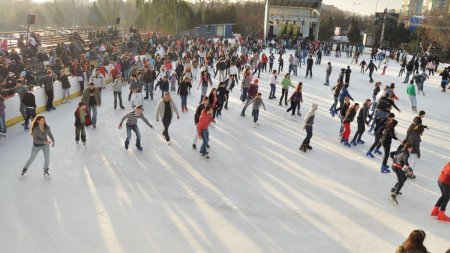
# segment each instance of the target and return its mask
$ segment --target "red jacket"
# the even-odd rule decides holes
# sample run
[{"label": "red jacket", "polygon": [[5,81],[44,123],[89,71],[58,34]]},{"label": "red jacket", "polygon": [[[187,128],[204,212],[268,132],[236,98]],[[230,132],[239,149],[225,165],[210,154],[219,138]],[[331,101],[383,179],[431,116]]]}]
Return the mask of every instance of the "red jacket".
[{"label": "red jacket", "polygon": [[450,185],[450,162],[446,164],[442,170],[439,176],[439,181],[445,184]]},{"label": "red jacket", "polygon": [[268,61],[268,59],[266,55],[264,53],[262,56],[262,61],[263,63],[267,63]]},{"label": "red jacket", "polygon": [[208,129],[209,125],[212,120],[212,116],[211,114],[207,114],[205,110],[203,110],[200,116],[199,121],[197,125],[197,130],[199,135],[201,135],[201,131],[205,129]]}]

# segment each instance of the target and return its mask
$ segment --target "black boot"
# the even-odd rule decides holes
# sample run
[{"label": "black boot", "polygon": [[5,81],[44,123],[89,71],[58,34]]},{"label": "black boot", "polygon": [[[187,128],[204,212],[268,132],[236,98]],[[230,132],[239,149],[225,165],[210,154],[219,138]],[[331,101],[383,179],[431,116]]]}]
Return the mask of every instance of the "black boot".
[{"label": "black boot", "polygon": [[21,175],[22,176],[27,172],[27,168],[23,168]]}]

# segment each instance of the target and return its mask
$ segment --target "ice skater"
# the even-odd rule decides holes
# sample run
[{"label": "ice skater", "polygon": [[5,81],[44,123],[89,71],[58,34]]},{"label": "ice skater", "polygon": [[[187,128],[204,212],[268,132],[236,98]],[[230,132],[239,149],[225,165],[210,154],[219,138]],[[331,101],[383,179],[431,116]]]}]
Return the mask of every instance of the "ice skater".
[{"label": "ice skater", "polygon": [[143,120],[151,129],[154,129],[153,125],[149,122],[143,114],[143,110],[142,106],[137,106],[133,111],[125,115],[121,120],[118,127],[120,130],[122,127],[122,125],[126,118],[126,123],[127,137],[124,143],[126,151],[127,149],[128,151],[129,143],[129,142],[131,138],[131,131],[134,131],[136,135],[136,147],[139,151],[143,151],[143,149],[140,142],[141,137],[138,125],[137,126],[137,121],[139,118]]},{"label": "ice skater", "polygon": [[365,143],[362,139],[361,141],[362,136],[365,131],[365,126],[370,124],[371,118],[372,118],[369,112],[371,104],[371,100],[367,98],[365,102],[359,111],[357,119],[357,131],[354,136],[351,142],[351,144],[355,146],[358,144],[363,144]]},{"label": "ice skater", "polygon": [[208,129],[210,124],[213,120],[212,115],[213,111],[210,105],[207,105],[200,115],[199,121],[197,125],[198,137],[202,139],[202,145],[200,151],[201,154],[203,158],[209,159],[209,151],[208,153],[207,149],[209,146],[209,131]]},{"label": "ice skater", "polygon": [[75,138],[76,144],[78,144],[80,139],[80,134],[81,136],[81,140],[84,146],[85,144],[86,146],[86,134],[85,130],[86,126],[90,126],[92,124],[91,120],[89,116],[88,109],[86,104],[82,102],[79,102],[76,110],[74,114],[75,118],[75,124],[74,122],[75,128]]},{"label": "ice skater", "polygon": [[[46,123],[45,117],[41,115],[37,115],[33,120],[31,128],[30,133],[33,138],[33,144],[30,156],[23,169],[21,175],[23,176],[27,171],[30,165],[31,165],[39,151],[42,151],[44,155],[44,164],[43,171],[44,175],[50,176],[49,175],[50,151],[50,144],[53,148],[55,145],[55,140],[52,134],[50,127]],[[50,140],[47,139],[50,138]]]},{"label": "ice skater", "polygon": [[259,123],[257,122],[259,118],[259,113],[260,107],[263,107],[264,111],[266,111],[266,108],[264,103],[262,99],[261,93],[257,93],[257,96],[254,98],[244,106],[242,115],[243,114],[245,117],[245,112],[247,108],[250,104],[253,104],[252,110],[252,114],[254,123],[254,127],[260,126],[259,125]]},{"label": "ice skater", "polygon": [[168,130],[174,113],[177,115],[177,119],[181,118],[180,117],[176,106],[171,97],[169,92],[165,92],[164,96],[158,103],[155,114],[156,114],[156,120],[158,123],[161,117],[162,121],[162,122],[164,126],[163,135],[164,136],[167,143],[170,143],[170,138]]},{"label": "ice skater", "polygon": [[299,149],[300,150],[304,152],[306,152],[308,150],[312,150],[312,148],[310,145],[310,141],[313,135],[313,128],[315,116],[315,112],[317,111],[318,105],[314,103],[313,102],[311,110],[305,119],[303,129],[306,130],[306,136],[303,141]]},{"label": "ice skater", "polygon": [[399,140],[396,135],[395,128],[398,123],[396,120],[391,120],[387,125],[385,129],[383,130],[380,142],[383,148],[384,152],[384,154],[381,169],[381,173],[390,173],[389,166],[388,168],[387,161],[389,157],[392,140],[393,139],[400,141]]},{"label": "ice skater", "polygon": [[444,167],[441,172],[438,179],[438,185],[442,194],[436,203],[431,213],[431,216],[437,217],[437,220],[446,222],[450,222],[450,217],[448,217],[445,213],[447,204],[448,204],[450,197],[450,162],[448,162]]},{"label": "ice skater", "polygon": [[198,106],[195,112],[194,119],[194,123],[196,127],[196,133],[192,145],[193,149],[196,149],[197,147],[197,143],[199,138],[198,136],[197,127],[199,120],[200,116],[202,112],[206,107],[209,103],[209,98],[205,96],[202,100],[202,103],[198,105]]},{"label": "ice skater", "polygon": [[343,129],[341,143],[349,147],[351,146],[349,142],[349,138],[351,131],[351,121],[352,123],[354,119],[359,108],[359,104],[358,103],[354,103],[345,113],[345,116],[342,122],[343,126]]},{"label": "ice skater", "polygon": [[401,190],[407,178],[404,167],[406,171],[409,167],[409,165],[408,161],[410,153],[412,149],[411,145],[407,143],[399,153],[397,153],[393,160],[393,163],[391,167],[395,173],[397,177],[397,182],[393,188],[391,190],[391,195],[390,195],[393,202],[398,205],[398,203],[397,196],[401,194]]}]

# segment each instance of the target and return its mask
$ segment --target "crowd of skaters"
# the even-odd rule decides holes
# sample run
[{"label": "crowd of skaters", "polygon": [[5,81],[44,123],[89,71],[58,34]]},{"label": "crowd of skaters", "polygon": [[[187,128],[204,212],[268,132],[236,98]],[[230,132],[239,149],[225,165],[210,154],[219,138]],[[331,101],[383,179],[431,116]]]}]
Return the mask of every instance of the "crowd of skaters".
[{"label": "crowd of skaters", "polygon": [[[311,77],[315,58],[315,64],[321,64],[322,53],[327,56],[332,47],[327,43],[303,40],[294,45],[295,53],[289,55],[288,71],[283,74],[283,56],[287,51],[282,42],[269,43],[269,53],[266,54],[264,43],[251,37],[242,38],[231,43],[227,40],[221,39],[217,41],[200,38],[173,39],[169,37],[153,35],[143,44],[138,44],[138,51],[129,50],[114,52],[118,57],[110,71],[113,83],[114,109],[119,105],[123,110],[122,91],[126,86],[132,110],[120,120],[119,129],[126,120],[127,137],[123,147],[129,149],[132,130],[136,136],[136,148],[142,151],[139,128],[137,124],[139,118],[153,129],[153,124],[142,114],[145,107],[144,100],[153,100],[155,96],[154,92],[159,88],[161,96],[155,110],[156,122],[161,121],[164,128],[162,134],[166,142],[170,143],[169,127],[174,117],[180,118],[178,107],[171,96],[180,95],[182,113],[188,113],[187,99],[196,83],[201,95],[194,116],[196,134],[192,147],[196,150],[198,139],[202,140],[200,151],[202,157],[209,160],[209,130],[228,107],[229,98],[235,86],[240,86],[239,97],[243,104],[241,116],[245,117],[247,108],[251,105],[254,127],[258,127],[259,112],[261,108],[266,110],[263,94],[258,90],[259,80],[261,73],[270,75],[270,94],[266,95],[269,100],[276,99],[276,86],[281,86],[281,94],[278,106],[289,106],[285,114],[291,113],[292,117],[301,117],[300,106],[303,101],[302,89],[303,83],[292,84],[291,74],[298,75],[301,63],[306,64],[305,78]],[[407,178],[415,178],[413,167],[420,157],[420,148],[421,136],[428,127],[421,122],[426,112],[417,110],[416,96],[414,82],[423,96],[423,84],[426,80],[424,70],[420,68],[422,62],[433,58],[425,53],[423,57],[414,57],[410,62],[420,62],[410,81],[408,71],[405,81],[409,83],[407,93],[411,101],[413,111],[418,112],[418,116],[414,118],[404,140],[398,140],[395,129],[398,123],[392,109],[400,110],[396,105],[395,82],[386,86],[376,81],[373,90],[369,90],[364,103],[350,102],[354,100],[350,93],[351,64],[358,64],[359,48],[355,46],[355,51],[347,50],[347,57],[352,57],[352,61],[348,67],[340,70],[336,85],[332,87],[333,101],[329,112],[333,118],[338,113],[340,121],[338,135],[341,143],[348,147],[366,144],[362,138],[366,126],[370,126],[369,132],[374,134],[374,141],[366,154],[370,159],[377,155],[383,155],[380,172],[389,174],[393,170],[397,176],[397,182],[391,190],[391,197],[394,203],[398,204],[398,197]],[[81,86],[82,95],[74,114],[75,120],[75,140],[78,145],[80,139],[86,145],[86,127],[97,127],[97,107],[102,106],[102,91],[105,87],[105,68],[102,64],[92,68],[92,74],[83,73],[80,83],[87,84],[85,89]],[[49,169],[49,146],[56,144],[43,115],[36,116],[36,104],[32,105],[21,98],[26,110],[24,128],[28,130],[28,121],[34,118],[30,131],[33,137],[33,147],[31,156],[21,173],[25,174],[38,152],[42,150],[45,158],[44,173],[48,175]],[[447,163],[439,177],[439,185],[442,195],[431,214],[440,220],[449,222],[450,218],[445,215],[445,210],[450,194],[450,167]],[[373,61],[404,61],[399,56],[382,50],[366,64],[364,59],[360,64],[362,73],[369,70],[369,82],[373,83],[373,72],[379,70]],[[314,118],[319,105],[312,103],[312,108],[304,120],[305,137],[299,148],[303,152],[308,152],[314,148],[310,145],[313,134]],[[59,75],[49,69],[42,82],[44,86],[57,79],[63,81],[69,74],[78,75],[73,70],[75,62],[70,67],[62,68]],[[441,72],[443,92],[447,89],[449,73],[448,67]],[[19,79],[17,84],[13,89],[26,95],[32,91],[33,86],[29,85],[25,92]],[[328,61],[325,76],[326,81],[323,85],[329,86],[332,66]],[[53,110],[52,97],[47,92],[47,111]],[[357,131],[351,139],[351,124],[356,118],[357,124]],[[393,139],[400,142],[395,152],[390,152]],[[335,57],[341,57],[340,50],[337,46]],[[278,70],[273,66],[278,56]],[[389,158],[392,158],[392,166],[387,165]],[[289,97],[289,88],[295,89]],[[69,98],[64,96],[65,102],[70,102]],[[90,67],[92,62],[88,61]]]}]

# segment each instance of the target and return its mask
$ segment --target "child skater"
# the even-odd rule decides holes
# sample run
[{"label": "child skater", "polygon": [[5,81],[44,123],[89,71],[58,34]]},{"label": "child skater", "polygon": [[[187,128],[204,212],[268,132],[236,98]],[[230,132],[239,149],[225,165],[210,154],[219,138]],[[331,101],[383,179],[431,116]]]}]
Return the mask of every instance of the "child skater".
[{"label": "child skater", "polygon": [[315,116],[315,112],[317,111],[318,105],[314,103],[312,104],[312,108],[311,110],[305,119],[303,129],[306,130],[306,136],[301,145],[299,149],[304,152],[308,151],[306,150],[308,149],[312,150],[312,148],[309,144],[311,139],[313,135],[313,128]]},{"label": "child skater", "polygon": [[258,125],[259,127],[259,123],[257,122],[259,117],[259,110],[262,105],[263,108],[265,112],[266,110],[266,108],[264,102],[263,102],[261,93],[257,93],[257,96],[248,103],[245,106],[243,110],[244,113],[243,113],[245,116],[245,111],[247,107],[251,104],[253,104],[252,113],[254,124],[255,129]]}]

